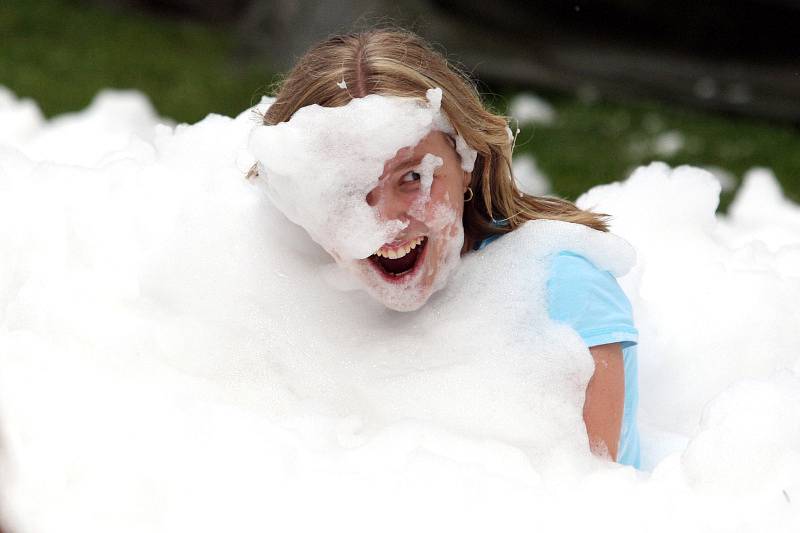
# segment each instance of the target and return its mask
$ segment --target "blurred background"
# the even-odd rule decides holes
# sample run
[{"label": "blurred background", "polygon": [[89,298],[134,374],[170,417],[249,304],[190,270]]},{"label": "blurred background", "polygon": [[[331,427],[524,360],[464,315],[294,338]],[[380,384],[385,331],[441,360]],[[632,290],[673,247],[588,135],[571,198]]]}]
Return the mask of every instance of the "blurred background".
[{"label": "blurred background", "polygon": [[790,198],[800,202],[800,0],[705,1],[605,0],[586,2],[499,0],[360,0],[329,2],[305,0],[0,0],[0,83],[19,96],[35,99],[47,116],[83,109],[102,88],[134,88],[146,93],[162,116],[193,123],[211,112],[234,115],[260,100],[309,45],[333,33],[363,29],[375,24],[399,24],[425,36],[478,80],[483,96],[495,111],[512,115],[522,129],[516,144],[516,173],[528,192],[556,194],[573,200],[593,185],[623,179],[634,167],[654,160],[707,167],[721,181],[723,210],[748,168],[763,166],[772,168]]}]

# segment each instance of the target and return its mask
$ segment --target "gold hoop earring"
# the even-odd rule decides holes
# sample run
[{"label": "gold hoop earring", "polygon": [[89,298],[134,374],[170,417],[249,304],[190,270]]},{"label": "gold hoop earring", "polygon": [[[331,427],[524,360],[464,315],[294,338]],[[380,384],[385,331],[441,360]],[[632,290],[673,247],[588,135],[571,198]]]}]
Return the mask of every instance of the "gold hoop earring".
[{"label": "gold hoop earring", "polygon": [[471,188],[472,187],[467,187],[467,189],[465,192],[465,196],[468,192],[468,197],[465,197],[464,200],[465,203],[470,201],[472,200],[474,196],[473,191]]}]

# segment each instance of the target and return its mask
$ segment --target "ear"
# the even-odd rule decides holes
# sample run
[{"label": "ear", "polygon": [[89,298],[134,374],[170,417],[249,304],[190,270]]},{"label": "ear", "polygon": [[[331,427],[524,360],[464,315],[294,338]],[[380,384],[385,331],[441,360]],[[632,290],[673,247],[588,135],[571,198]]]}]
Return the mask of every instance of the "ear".
[{"label": "ear", "polygon": [[464,191],[470,185],[471,181],[471,172],[465,171],[463,171],[463,185]]}]

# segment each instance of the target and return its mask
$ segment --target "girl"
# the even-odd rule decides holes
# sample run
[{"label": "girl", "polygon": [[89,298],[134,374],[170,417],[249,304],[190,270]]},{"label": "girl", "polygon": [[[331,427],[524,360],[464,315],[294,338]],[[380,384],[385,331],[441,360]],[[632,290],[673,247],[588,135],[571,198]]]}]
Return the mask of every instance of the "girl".
[{"label": "girl", "polygon": [[[531,220],[550,219],[582,224],[599,231],[608,230],[603,216],[578,209],[574,204],[557,198],[532,197],[518,192],[511,171],[512,138],[506,118],[486,111],[472,82],[418,36],[400,30],[375,30],[357,34],[332,37],[309,50],[284,80],[264,117],[264,124],[273,125],[288,121],[299,109],[314,104],[334,108],[371,94],[425,99],[428,89],[441,88],[441,108],[454,132],[432,131],[415,146],[402,149],[386,163],[378,185],[365,198],[384,221],[399,220],[407,223],[402,233],[359,263],[358,274],[379,300],[393,309],[412,310],[421,305],[446,281],[448,254],[469,254]],[[629,302],[611,274],[600,270],[580,255],[564,251],[553,258],[547,285],[550,318],[571,325],[585,342],[594,360],[595,371],[587,386],[583,415],[592,451],[628,465],[639,466],[639,448],[636,421],[637,391],[636,360],[637,335]],[[427,153],[441,159],[429,190],[431,205],[444,205],[458,216],[441,224],[432,211],[415,211],[414,201],[421,187],[421,176],[415,170]],[[414,297],[406,301],[396,286],[414,285]]]}]

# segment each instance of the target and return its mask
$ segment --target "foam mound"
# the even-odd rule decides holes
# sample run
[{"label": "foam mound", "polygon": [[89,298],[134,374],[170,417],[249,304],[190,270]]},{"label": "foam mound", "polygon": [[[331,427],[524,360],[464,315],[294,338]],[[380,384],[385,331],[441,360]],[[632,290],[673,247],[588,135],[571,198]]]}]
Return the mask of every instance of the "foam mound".
[{"label": "foam mound", "polygon": [[[800,524],[800,310],[800,208],[784,198],[773,175],[764,168],[749,173],[727,217],[715,214],[720,184],[705,170],[654,164],[636,170],[627,180],[587,191],[578,204],[613,215],[612,236],[565,223],[537,221],[462,259],[447,285],[413,314],[389,311],[362,292],[343,292],[331,283],[332,259],[272,203],[261,184],[244,179],[255,160],[248,147],[259,116],[251,109],[234,118],[212,115],[193,125],[173,125],[159,117],[140,93],[104,92],[83,112],[46,121],[34,103],[0,90],[0,430],[0,512],[10,531],[307,531],[313,529],[514,531],[612,529],[620,531],[796,531]],[[580,412],[592,359],[572,330],[547,319],[544,289],[549,256],[568,247],[616,274],[632,302],[640,335],[639,355],[644,472],[611,463],[590,455]]]}]

